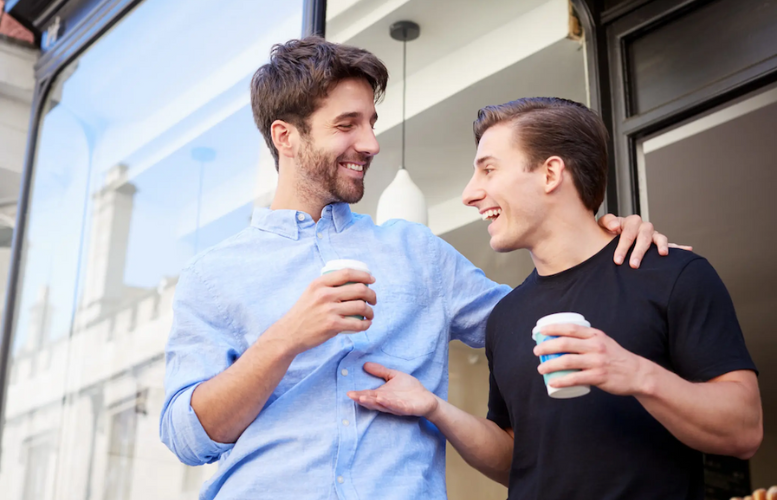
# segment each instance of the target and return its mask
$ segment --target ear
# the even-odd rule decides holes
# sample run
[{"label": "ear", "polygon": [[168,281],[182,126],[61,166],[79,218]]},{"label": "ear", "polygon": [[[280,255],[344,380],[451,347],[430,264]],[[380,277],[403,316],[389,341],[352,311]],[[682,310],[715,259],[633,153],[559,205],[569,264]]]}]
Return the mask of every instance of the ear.
[{"label": "ear", "polygon": [[295,126],[281,120],[275,120],[271,126],[271,134],[272,140],[281,157],[293,158],[295,156],[299,133]]},{"label": "ear", "polygon": [[566,167],[563,159],[557,156],[547,158],[542,167],[544,171],[544,188],[547,195],[559,189],[563,181]]}]

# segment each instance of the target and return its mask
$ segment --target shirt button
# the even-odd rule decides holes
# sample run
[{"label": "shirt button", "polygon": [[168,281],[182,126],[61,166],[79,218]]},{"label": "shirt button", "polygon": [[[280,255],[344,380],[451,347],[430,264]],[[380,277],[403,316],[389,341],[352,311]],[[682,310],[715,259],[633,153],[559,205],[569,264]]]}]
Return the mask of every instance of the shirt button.
[{"label": "shirt button", "polygon": [[347,376],[348,375],[348,371],[347,369],[343,369],[342,368],[341,373],[343,376]]},{"label": "shirt button", "polygon": [[298,220],[300,221],[304,221],[305,217],[304,215],[300,213],[300,214],[297,215]]},{"label": "shirt button", "polygon": [[341,484],[345,483],[344,482],[344,478],[342,476],[338,476],[337,478],[337,482]]},{"label": "shirt button", "polygon": [[346,419],[345,418],[342,422],[344,426],[348,426],[349,425],[349,421]]},{"label": "shirt button", "polygon": [[319,232],[318,234],[317,232],[317,237],[320,239],[324,238],[323,237],[323,233]]}]

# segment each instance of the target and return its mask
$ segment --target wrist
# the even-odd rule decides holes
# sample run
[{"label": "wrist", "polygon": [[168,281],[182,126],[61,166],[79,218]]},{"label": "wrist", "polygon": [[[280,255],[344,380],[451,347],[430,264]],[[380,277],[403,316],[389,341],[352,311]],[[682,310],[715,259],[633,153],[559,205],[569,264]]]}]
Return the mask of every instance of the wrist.
[{"label": "wrist", "polygon": [[658,365],[640,356],[637,356],[638,362],[636,373],[636,386],[634,392],[634,396],[642,396],[651,397],[655,396],[658,384],[657,385]]},{"label": "wrist", "polygon": [[446,402],[437,396],[432,393],[434,399],[434,403],[429,411],[424,417],[431,422],[436,425],[437,425],[441,413]]},{"label": "wrist", "polygon": [[254,345],[260,344],[264,350],[269,349],[281,358],[294,358],[304,350],[293,341],[294,336],[289,334],[289,329],[282,319],[271,326],[262,334]]}]

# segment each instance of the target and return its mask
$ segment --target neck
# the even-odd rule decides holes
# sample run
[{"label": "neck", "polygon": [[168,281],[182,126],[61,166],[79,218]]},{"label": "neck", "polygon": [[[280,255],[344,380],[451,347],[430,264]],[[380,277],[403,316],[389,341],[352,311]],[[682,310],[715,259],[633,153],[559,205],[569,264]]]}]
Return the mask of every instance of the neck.
[{"label": "neck", "polygon": [[304,212],[310,215],[316,223],[319,220],[324,207],[332,201],[326,199],[318,193],[314,192],[302,183],[297,181],[288,169],[281,168],[279,173],[276,191],[269,209],[276,210],[281,210],[286,209]]},{"label": "neck", "polygon": [[587,260],[600,251],[615,237],[599,226],[593,215],[581,206],[572,207],[556,207],[544,218],[537,243],[529,247],[534,264],[539,274],[545,276],[559,273],[575,266]]}]

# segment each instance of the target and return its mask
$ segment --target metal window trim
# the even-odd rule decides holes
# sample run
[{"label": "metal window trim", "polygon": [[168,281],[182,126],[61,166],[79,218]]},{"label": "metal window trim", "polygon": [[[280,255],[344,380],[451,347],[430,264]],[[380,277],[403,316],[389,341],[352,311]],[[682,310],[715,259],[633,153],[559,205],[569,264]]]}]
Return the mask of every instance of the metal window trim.
[{"label": "metal window trim", "polygon": [[613,117],[613,154],[616,165],[617,208],[621,215],[642,214],[640,195],[637,144],[641,139],[720,105],[769,85],[777,81],[777,67],[774,63],[774,57],[769,59],[658,107],[639,113],[632,109],[632,102],[629,68],[628,44],[631,40],[708,4],[712,0],[652,0],[606,26],[605,42],[609,49],[611,94]]},{"label": "metal window trim", "polygon": [[[143,0],[103,0],[96,4],[92,11],[54,46],[40,58],[35,68],[36,83],[33,95],[29,130],[27,138],[14,233],[11,245],[11,257],[6,292],[5,308],[0,323],[0,455],[2,451],[2,439],[4,427],[7,391],[9,379],[11,345],[16,312],[17,296],[19,289],[27,219],[34,174],[34,165],[40,128],[48,96],[56,79],[65,68],[93,44],[101,38],[103,34],[118,22]],[[323,37],[325,33],[326,11],[326,0],[304,0],[302,35],[315,34]]]}]

